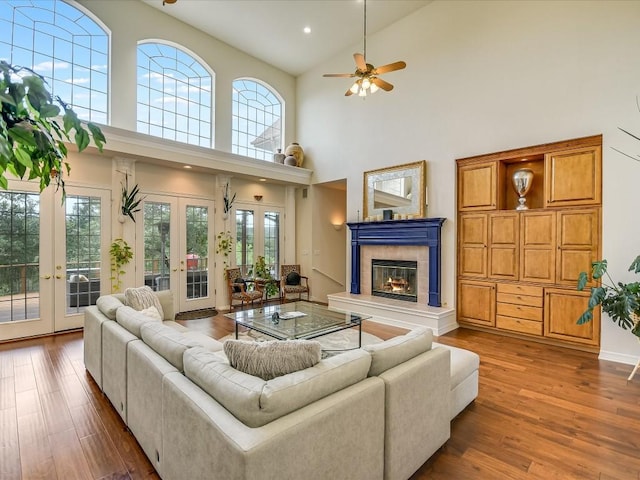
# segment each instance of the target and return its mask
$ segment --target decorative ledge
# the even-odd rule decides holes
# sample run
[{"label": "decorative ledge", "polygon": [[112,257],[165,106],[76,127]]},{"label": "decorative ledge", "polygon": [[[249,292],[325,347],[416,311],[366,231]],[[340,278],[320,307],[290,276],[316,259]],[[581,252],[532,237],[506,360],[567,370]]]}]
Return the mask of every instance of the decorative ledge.
[{"label": "decorative ledge", "polygon": [[351,242],[351,294],[360,294],[360,279],[361,247],[365,245],[420,246],[427,246],[429,250],[428,306],[441,307],[441,228],[446,218],[425,218],[427,219],[393,220],[378,222],[348,223],[352,235]]}]

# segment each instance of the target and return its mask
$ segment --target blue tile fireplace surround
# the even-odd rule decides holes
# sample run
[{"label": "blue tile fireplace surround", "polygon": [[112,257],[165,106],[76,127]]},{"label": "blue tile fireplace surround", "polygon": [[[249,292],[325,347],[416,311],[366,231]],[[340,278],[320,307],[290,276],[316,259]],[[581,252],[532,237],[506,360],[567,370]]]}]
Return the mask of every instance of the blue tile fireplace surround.
[{"label": "blue tile fireplace surround", "polygon": [[346,223],[351,231],[351,294],[360,294],[360,280],[361,249],[362,245],[373,246],[427,246],[429,250],[428,297],[428,306],[441,307],[441,228],[446,218],[421,218],[423,219],[399,220],[392,220],[380,222]]}]

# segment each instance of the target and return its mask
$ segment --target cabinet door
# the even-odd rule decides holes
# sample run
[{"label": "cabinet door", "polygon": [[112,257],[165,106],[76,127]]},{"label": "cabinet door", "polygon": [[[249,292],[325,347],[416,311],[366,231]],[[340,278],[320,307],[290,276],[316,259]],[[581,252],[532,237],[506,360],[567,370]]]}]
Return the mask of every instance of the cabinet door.
[{"label": "cabinet door", "polygon": [[468,276],[482,278],[487,278],[487,214],[464,214],[459,216],[459,274],[462,276]]},{"label": "cabinet door", "polygon": [[600,346],[600,308],[594,309],[592,321],[581,325],[575,323],[588,306],[589,292],[578,292],[574,290],[568,290],[552,288],[545,288],[544,318],[544,336],[587,345]]},{"label": "cabinet door", "polygon": [[556,222],[555,212],[524,212],[521,218],[520,280],[545,283],[555,283]]},{"label": "cabinet door", "polygon": [[601,146],[596,146],[587,147],[550,153],[545,155],[545,207],[553,207],[579,205],[601,205]]},{"label": "cabinet door", "polygon": [[556,271],[556,283],[572,286],[576,286],[579,273],[583,271],[590,272],[592,262],[598,259],[599,243],[599,209],[592,209],[569,210],[557,212],[558,245]]},{"label": "cabinet door", "polygon": [[471,165],[460,166],[458,170],[458,205],[460,211],[485,210],[495,210],[497,203],[497,162],[490,162]]},{"label": "cabinet door", "polygon": [[488,238],[489,242],[488,261],[488,277],[496,279],[505,279],[518,280],[518,274],[519,225],[519,216],[517,212],[489,213],[489,227]]},{"label": "cabinet door", "polygon": [[458,291],[458,309],[458,321],[464,323],[469,323],[487,326],[495,327],[495,304],[496,292],[494,283],[467,281],[460,281]]}]

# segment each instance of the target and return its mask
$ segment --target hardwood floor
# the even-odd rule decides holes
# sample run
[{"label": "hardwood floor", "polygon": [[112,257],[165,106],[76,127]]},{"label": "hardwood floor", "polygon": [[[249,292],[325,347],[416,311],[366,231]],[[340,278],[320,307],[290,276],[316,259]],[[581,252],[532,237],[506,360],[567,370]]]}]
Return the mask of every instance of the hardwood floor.
[{"label": "hardwood floor", "polygon": [[[438,338],[439,342],[476,351],[481,357],[479,398],[453,421],[451,439],[411,478],[415,480],[432,479],[589,479],[612,480],[640,479],[640,377],[630,383],[625,382],[632,366],[598,360],[596,355],[463,329]],[[111,405],[84,369],[82,332],[74,332],[56,336],[0,344],[0,479],[125,479],[158,478],[144,454]],[[213,318],[180,322],[218,338],[232,332],[233,324],[219,314]],[[403,330],[369,322],[366,330],[382,338],[394,337]]]}]

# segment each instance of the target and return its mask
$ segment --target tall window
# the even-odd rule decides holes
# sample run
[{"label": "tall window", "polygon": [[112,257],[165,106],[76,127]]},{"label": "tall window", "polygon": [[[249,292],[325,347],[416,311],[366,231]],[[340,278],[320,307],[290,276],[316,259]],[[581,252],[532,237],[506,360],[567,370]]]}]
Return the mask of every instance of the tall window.
[{"label": "tall window", "polygon": [[257,81],[249,79],[238,79],[233,82],[232,113],[232,153],[234,153],[259,159],[272,161],[274,153],[278,148],[282,148],[282,111],[283,103],[272,89]]},{"label": "tall window", "polygon": [[212,144],[212,75],[202,63],[186,52],[170,45],[159,43],[143,43],[138,46],[137,57],[137,131],[155,136],[210,148]]},{"label": "tall window", "polygon": [[61,0],[2,0],[0,4],[0,59],[16,66],[28,67],[45,78],[52,93],[71,105],[81,119],[104,124],[108,124],[108,79],[109,35],[107,31],[81,10]]}]

